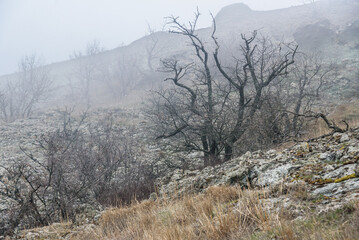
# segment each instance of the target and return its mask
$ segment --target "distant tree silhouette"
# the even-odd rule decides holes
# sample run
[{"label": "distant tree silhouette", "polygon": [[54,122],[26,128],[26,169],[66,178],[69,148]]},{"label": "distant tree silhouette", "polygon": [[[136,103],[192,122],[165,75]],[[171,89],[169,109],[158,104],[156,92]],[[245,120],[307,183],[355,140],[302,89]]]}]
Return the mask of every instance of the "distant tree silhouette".
[{"label": "distant tree silhouette", "polygon": [[19,64],[19,73],[17,73],[16,78],[7,82],[5,87],[0,92],[0,117],[5,121],[10,122],[20,118],[26,118],[32,115],[33,111],[41,101],[45,100],[48,96],[52,82],[48,70],[43,67],[39,58],[35,55],[31,55],[23,57]]}]

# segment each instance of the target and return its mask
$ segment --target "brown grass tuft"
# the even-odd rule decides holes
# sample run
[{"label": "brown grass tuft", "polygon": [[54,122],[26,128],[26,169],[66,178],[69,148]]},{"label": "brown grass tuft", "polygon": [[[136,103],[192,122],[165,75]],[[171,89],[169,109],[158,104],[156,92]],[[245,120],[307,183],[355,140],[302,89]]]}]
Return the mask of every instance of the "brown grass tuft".
[{"label": "brown grass tuft", "polygon": [[111,209],[104,213],[100,220],[100,225],[91,234],[85,233],[76,237],[79,239],[153,239],[160,240],[183,239],[211,239],[215,240],[226,239],[236,239],[236,236],[243,235],[247,235],[257,229],[267,229],[271,223],[271,218],[260,202],[259,193],[249,190],[243,191],[239,188],[229,187],[211,187],[203,194],[195,196],[185,196],[180,199],[170,200],[161,200],[154,202],[146,201],[127,207],[116,209]]},{"label": "brown grass tuft", "polygon": [[[265,207],[263,200],[269,196],[270,192],[263,190],[243,190],[239,188],[222,186],[208,188],[203,194],[195,195],[188,195],[181,198],[171,200],[167,199],[138,202],[126,207],[110,209],[103,214],[96,228],[78,233],[71,239],[111,239],[130,240],[145,239],[151,240],[204,239],[208,240],[233,239],[263,240],[270,239],[296,240],[303,239],[330,239],[334,240],[347,239],[359,239],[359,202],[355,202],[338,210],[324,214],[316,215],[311,212],[307,212],[308,217],[303,220],[293,220],[285,214],[285,208],[277,214]],[[286,194],[294,200],[305,201],[306,197],[306,190],[302,185],[289,189]]]}]

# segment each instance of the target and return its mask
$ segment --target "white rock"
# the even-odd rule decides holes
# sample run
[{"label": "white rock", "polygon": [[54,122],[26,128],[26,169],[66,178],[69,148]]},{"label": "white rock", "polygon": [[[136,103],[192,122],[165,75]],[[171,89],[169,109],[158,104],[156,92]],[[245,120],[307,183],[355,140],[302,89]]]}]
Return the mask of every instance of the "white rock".
[{"label": "white rock", "polygon": [[275,155],[277,151],[273,149],[269,150],[265,153],[268,155]]},{"label": "white rock", "polygon": [[247,151],[243,156],[243,157],[248,158],[252,157],[252,153],[249,151]]},{"label": "white rock", "polygon": [[319,159],[321,160],[330,161],[334,160],[334,154],[333,154],[329,152],[327,152],[319,154]]},{"label": "white rock", "polygon": [[258,175],[257,185],[262,187],[266,186],[275,185],[281,181],[288,173],[294,166],[291,164],[284,164],[286,165],[282,165],[270,170],[266,170],[262,173],[258,173],[259,177]]},{"label": "white rock", "polygon": [[347,164],[349,165],[345,165],[326,174],[323,177],[323,179],[335,179],[343,177],[349,175],[353,174],[355,171],[356,165],[354,164]]},{"label": "white rock", "polygon": [[358,147],[350,146],[349,145],[348,152],[348,153],[352,155],[357,155],[355,154],[359,153],[359,148]]},{"label": "white rock", "polygon": [[341,144],[343,142],[349,141],[350,139],[348,135],[346,134],[342,134],[340,140]]}]

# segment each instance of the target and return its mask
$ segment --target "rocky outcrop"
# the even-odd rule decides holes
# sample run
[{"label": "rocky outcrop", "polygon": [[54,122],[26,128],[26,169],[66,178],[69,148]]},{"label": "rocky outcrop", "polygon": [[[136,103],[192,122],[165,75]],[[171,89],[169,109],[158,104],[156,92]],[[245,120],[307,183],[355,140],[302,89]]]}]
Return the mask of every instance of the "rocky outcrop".
[{"label": "rocky outcrop", "polygon": [[266,152],[258,151],[252,153],[248,152],[240,157],[215,167],[207,167],[202,170],[191,171],[178,169],[169,174],[158,182],[160,193],[167,196],[198,192],[201,192],[207,188],[214,185],[229,185],[238,184],[245,188],[275,188],[279,186],[291,186],[294,184],[300,184],[305,185],[309,195],[313,198],[324,197],[339,202],[343,199],[349,199],[359,194],[359,130],[355,130],[345,133],[336,133],[332,135],[308,142],[302,142],[282,151],[270,150]]}]

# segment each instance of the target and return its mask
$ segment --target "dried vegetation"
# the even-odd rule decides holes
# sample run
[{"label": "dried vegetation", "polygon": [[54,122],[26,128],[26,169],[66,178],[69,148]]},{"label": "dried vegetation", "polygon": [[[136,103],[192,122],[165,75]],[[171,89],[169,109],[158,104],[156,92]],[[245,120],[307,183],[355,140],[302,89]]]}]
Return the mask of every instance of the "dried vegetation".
[{"label": "dried vegetation", "polygon": [[[284,208],[279,211],[271,211],[265,201],[272,193],[266,190],[245,190],[235,187],[211,187],[201,194],[195,195],[189,195],[176,199],[164,199],[153,201],[134,202],[131,206],[110,209],[104,212],[96,225],[75,230],[73,226],[64,223],[60,231],[64,233],[63,238],[68,239],[154,239],[158,240],[179,239],[254,239],[284,239],[288,240],[311,239],[359,239],[358,229],[359,225],[359,202],[354,202],[334,211],[315,215],[311,210],[306,210],[306,217],[301,219],[294,219],[290,211]],[[302,187],[286,189],[278,189],[277,194],[286,194],[292,198],[307,201],[302,197],[305,192]],[[58,235],[51,236],[47,235],[46,239],[57,239]],[[63,227],[68,228],[66,232]]]}]

